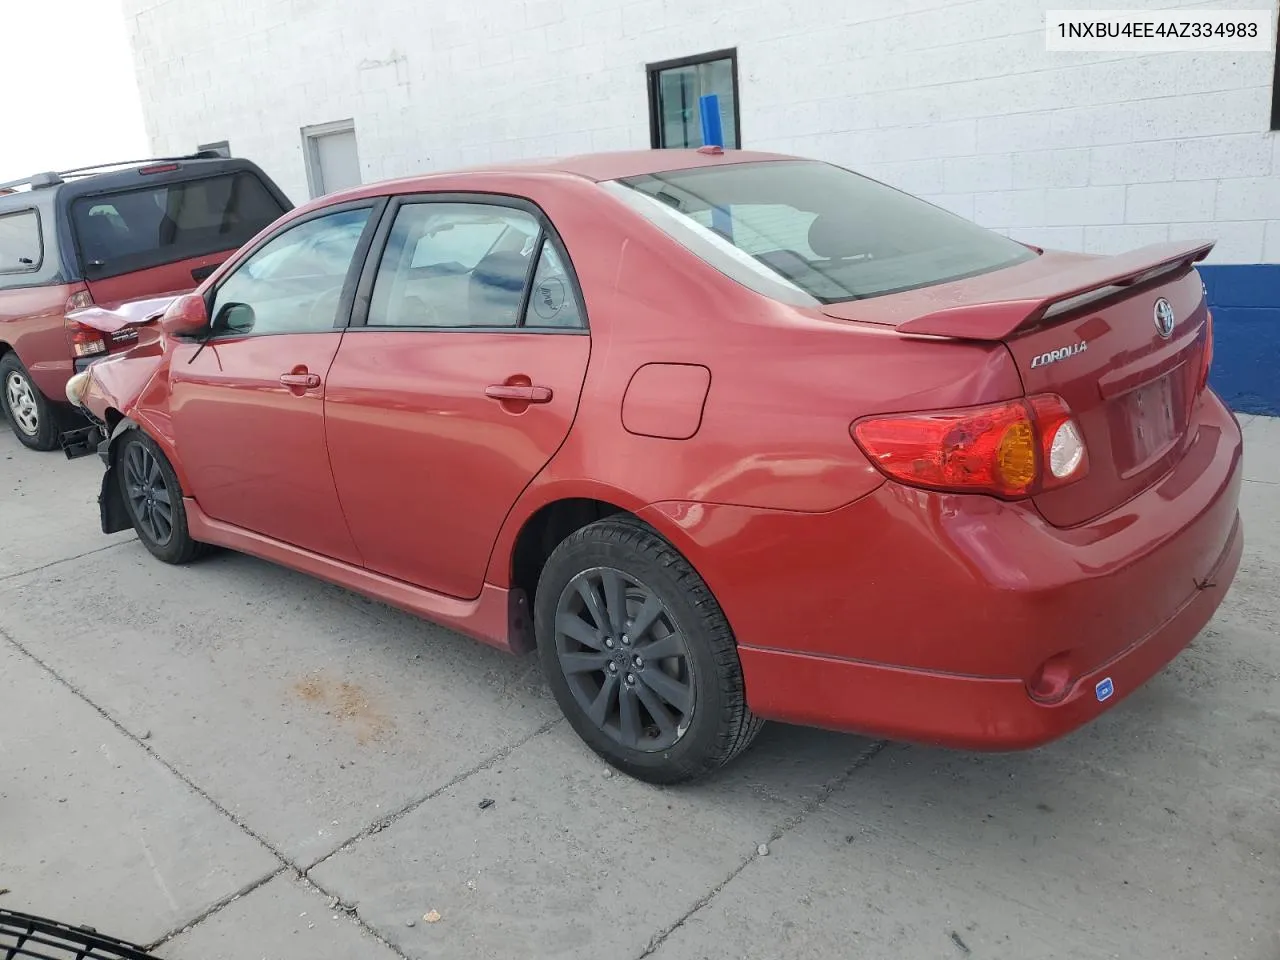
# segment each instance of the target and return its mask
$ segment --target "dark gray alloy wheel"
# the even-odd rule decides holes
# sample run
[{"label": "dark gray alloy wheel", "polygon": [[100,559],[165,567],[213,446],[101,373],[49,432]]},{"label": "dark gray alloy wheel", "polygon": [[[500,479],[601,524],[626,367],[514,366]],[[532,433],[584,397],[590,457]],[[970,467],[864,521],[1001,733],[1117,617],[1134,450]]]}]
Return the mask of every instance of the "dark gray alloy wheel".
[{"label": "dark gray alloy wheel", "polygon": [[144,546],[156,557],[167,563],[180,564],[188,562],[204,552],[207,546],[192,539],[188,530],[182,490],[176,474],[161,449],[154,441],[139,430],[133,429],[120,438],[113,469],[118,476],[119,488],[135,530]]},{"label": "dark gray alloy wheel", "polygon": [[692,661],[685,641],[672,614],[649,586],[620,570],[604,567],[582,571],[564,588],[556,608],[555,635],[556,654],[573,697],[593,723],[624,748],[656,753],[671,747],[687,732],[696,706]]},{"label": "dark gray alloy wheel", "polygon": [[131,513],[149,540],[161,548],[169,543],[173,534],[173,498],[155,455],[142,443],[131,443],[125,448],[123,460],[125,490]]},{"label": "dark gray alloy wheel", "polygon": [[700,575],[669,541],[636,517],[621,515],[603,518],[572,533],[553,550],[540,575],[534,602],[538,653],[551,690],[569,722],[586,744],[606,761],[640,780],[668,784],[693,780],[715,771],[746,749],[762,725],[747,706],[744,678],[733,633],[721,608]]}]

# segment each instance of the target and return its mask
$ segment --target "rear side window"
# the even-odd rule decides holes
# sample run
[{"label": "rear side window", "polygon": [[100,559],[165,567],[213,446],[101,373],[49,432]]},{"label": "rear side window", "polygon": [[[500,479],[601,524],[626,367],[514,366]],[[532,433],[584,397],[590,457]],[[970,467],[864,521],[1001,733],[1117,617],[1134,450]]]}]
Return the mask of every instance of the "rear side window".
[{"label": "rear side window", "polygon": [[0,215],[0,274],[34,272],[40,268],[43,258],[43,246],[38,214],[33,210],[25,210]]},{"label": "rear side window", "polygon": [[82,270],[87,279],[100,279],[240,247],[286,211],[256,175],[248,172],[238,172],[77,199],[72,204],[71,217]]},{"label": "rear side window", "polygon": [[1026,247],[912,196],[833,165],[814,161],[769,161],[674,171],[631,178],[606,186],[713,266],[760,292],[796,303],[798,293],[826,303],[871,297],[933,285],[997,270],[1036,256]]}]

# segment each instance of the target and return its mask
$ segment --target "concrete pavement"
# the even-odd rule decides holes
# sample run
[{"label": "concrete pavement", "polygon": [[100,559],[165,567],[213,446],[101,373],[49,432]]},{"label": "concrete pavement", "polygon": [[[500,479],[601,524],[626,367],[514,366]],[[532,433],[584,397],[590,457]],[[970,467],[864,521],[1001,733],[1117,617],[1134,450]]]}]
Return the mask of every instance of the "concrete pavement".
[{"label": "concrete pavement", "polygon": [[227,552],[182,569],[158,564],[128,535],[100,536],[95,503],[100,464],[25,452],[7,432],[0,434],[0,867],[0,903],[148,944],[174,960],[432,957],[732,958],[1201,957],[1280,959],[1280,420],[1246,417],[1245,561],[1228,601],[1205,633],[1166,671],[1091,727],[1037,752],[999,756],[947,753],[771,724],[741,760],[706,784],[663,790],[608,773],[561,721],[532,657],[516,659],[298,574]]}]

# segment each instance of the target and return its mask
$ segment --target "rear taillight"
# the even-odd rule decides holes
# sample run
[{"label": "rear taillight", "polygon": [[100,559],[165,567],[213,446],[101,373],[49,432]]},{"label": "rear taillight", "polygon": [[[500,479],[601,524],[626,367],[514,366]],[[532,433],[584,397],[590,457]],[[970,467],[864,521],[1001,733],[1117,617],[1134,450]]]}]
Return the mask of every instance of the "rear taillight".
[{"label": "rear taillight", "polygon": [[[68,316],[64,321],[65,332],[74,357],[81,358],[107,352],[107,346],[100,332],[77,322]],[[81,290],[69,297],[65,306],[65,313],[69,314],[73,311],[94,305],[89,290]]]},{"label": "rear taillight", "polygon": [[1079,480],[1087,471],[1087,457],[1082,434],[1064,401],[1055,395],[1045,394],[1023,399],[977,407],[870,418],[856,422],[850,429],[857,444],[888,477],[911,485],[946,491],[985,493],[1012,499],[1027,496]]},{"label": "rear taillight", "polygon": [[1206,311],[1205,339],[1202,351],[1202,361],[1197,392],[1203,392],[1207,386],[1212,364],[1214,343],[1213,326],[1213,317],[1211,311]]}]

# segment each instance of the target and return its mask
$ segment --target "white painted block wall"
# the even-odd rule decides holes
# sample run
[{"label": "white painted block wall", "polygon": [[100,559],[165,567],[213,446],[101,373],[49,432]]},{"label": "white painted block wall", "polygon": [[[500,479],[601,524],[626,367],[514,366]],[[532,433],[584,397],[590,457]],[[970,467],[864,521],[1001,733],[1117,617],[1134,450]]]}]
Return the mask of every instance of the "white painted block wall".
[{"label": "white painted block wall", "polygon": [[[645,63],[737,47],[743,145],[829,159],[873,175],[1016,237],[1065,249],[1113,252],[1160,240],[1207,236],[1219,240],[1212,261],[1230,263],[1280,262],[1280,135],[1268,131],[1273,54],[1197,54],[1047,53],[1044,48],[1044,10],[1116,4],[1041,0],[630,0],[262,0],[238,6],[218,0],[124,0],[152,146],[160,153],[188,151],[198,143],[228,139],[235,153],[257,160],[297,202],[307,198],[300,128],[353,117],[366,181],[461,165],[535,156],[650,146]],[[1199,8],[1256,8],[1276,0],[1208,1]],[[1126,0],[1125,8],[1172,8],[1159,0]]]}]

